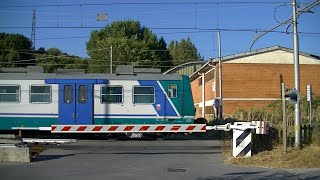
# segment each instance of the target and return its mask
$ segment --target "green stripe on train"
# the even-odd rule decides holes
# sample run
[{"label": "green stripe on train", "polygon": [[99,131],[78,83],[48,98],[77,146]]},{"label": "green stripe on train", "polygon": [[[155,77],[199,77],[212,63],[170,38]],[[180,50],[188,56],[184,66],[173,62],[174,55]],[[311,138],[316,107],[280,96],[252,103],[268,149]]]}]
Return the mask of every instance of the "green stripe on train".
[{"label": "green stripe on train", "polygon": [[11,130],[12,127],[48,127],[52,125],[50,124],[57,124],[58,120],[58,118],[39,117],[0,117],[0,130]]}]

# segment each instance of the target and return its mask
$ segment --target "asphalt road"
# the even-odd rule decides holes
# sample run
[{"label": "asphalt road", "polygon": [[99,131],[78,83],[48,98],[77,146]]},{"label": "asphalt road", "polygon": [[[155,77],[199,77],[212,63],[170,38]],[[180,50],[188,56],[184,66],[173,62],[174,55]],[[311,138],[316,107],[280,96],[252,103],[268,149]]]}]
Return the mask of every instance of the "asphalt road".
[{"label": "asphalt road", "polygon": [[61,179],[76,180],[137,179],[141,180],[146,179],[150,180],[157,179],[167,180],[174,179],[182,179],[186,180],[191,179],[201,180],[214,179],[320,179],[320,170],[288,170],[274,169],[256,168],[244,166],[236,166],[225,164],[221,152],[221,142],[214,140],[177,140],[155,141],[115,141],[105,140],[97,141],[87,140],[83,140],[73,144],[61,145],[47,149],[30,163],[0,163],[0,179],[3,180],[42,180]]}]

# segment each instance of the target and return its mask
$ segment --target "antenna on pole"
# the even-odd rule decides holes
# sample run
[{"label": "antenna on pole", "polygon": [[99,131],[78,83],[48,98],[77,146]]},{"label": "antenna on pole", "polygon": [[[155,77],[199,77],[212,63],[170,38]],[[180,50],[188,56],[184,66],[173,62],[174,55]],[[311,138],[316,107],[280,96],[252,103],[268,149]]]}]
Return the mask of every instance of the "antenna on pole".
[{"label": "antenna on pole", "polygon": [[33,9],[32,24],[31,40],[32,45],[35,50],[35,32],[36,18],[36,9]]}]

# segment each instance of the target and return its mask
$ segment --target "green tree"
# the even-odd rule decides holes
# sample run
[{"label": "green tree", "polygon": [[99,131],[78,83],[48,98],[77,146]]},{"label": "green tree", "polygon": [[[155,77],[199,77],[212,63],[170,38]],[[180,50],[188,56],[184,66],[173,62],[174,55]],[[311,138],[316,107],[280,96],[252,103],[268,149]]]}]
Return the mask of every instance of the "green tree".
[{"label": "green tree", "polygon": [[172,58],[173,63],[175,66],[178,65],[188,62],[192,61],[196,61],[203,60],[203,59],[200,54],[200,53],[197,52],[197,48],[195,46],[191,41],[189,37],[186,39],[181,39],[181,41],[180,42],[176,41],[171,41],[168,48],[170,54]]},{"label": "green tree", "polygon": [[35,62],[33,54],[34,51],[32,47],[31,42],[28,38],[20,34],[14,34],[0,33],[0,67],[23,67],[33,65],[35,64]]},{"label": "green tree", "polygon": [[39,48],[36,55],[37,63],[38,65],[43,67],[46,73],[47,72],[55,72],[57,68],[66,69],[87,69],[87,60],[83,60],[82,58],[75,56],[70,55],[64,52],[63,52],[57,48],[50,48],[46,50],[43,48]]},{"label": "green tree", "polygon": [[113,51],[113,66],[120,65],[130,64],[135,61],[138,65],[148,67],[156,67],[168,65],[169,55],[166,50],[166,44],[163,38],[158,39],[156,35],[149,29],[145,27],[140,25],[141,24],[137,21],[126,20],[128,21],[120,21],[114,22],[102,29],[98,31],[99,30],[92,31],[90,39],[86,45],[87,50],[90,57],[89,64],[89,72],[109,72],[110,58],[110,48],[112,45]]},{"label": "green tree", "polygon": [[167,48],[167,45],[163,37],[161,37],[159,41],[158,54],[160,56],[161,64],[163,68],[162,67],[162,71],[165,71],[169,69],[174,66],[173,65],[172,58]]}]

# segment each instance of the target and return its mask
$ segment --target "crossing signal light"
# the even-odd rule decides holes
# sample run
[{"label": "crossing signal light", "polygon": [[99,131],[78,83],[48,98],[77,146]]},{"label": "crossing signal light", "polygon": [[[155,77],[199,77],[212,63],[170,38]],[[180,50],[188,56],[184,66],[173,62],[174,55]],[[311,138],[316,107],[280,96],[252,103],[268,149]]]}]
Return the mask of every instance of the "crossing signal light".
[{"label": "crossing signal light", "polygon": [[289,90],[287,94],[286,93],[284,97],[289,98],[289,101],[290,103],[295,105],[296,104],[300,101],[300,95],[298,91],[294,89],[290,89],[292,90]]}]

